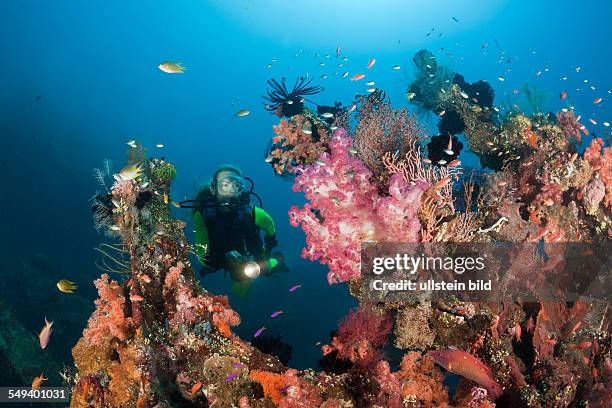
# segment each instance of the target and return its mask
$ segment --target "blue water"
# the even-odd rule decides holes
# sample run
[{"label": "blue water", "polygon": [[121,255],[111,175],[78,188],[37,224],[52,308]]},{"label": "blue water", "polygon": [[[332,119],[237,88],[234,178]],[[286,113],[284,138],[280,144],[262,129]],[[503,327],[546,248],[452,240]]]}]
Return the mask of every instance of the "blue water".
[{"label": "blue water", "polygon": [[[326,341],[339,320],[354,303],[343,285],[327,286],[324,267],[298,257],[304,242],[303,232],[288,225],[287,208],[302,201],[301,195],[291,192],[291,184],[274,176],[262,156],[277,118],[264,111],[260,96],[265,93],[267,79],[309,74],[327,90],[313,98],[317,103],[330,104],[337,100],[349,105],[355,92],[363,93],[365,86],[333,75],[337,72],[362,73],[369,58],[378,60],[367,76],[387,92],[396,106],[408,106],[404,94],[411,77],[411,57],[421,47],[434,51],[437,58],[470,80],[487,79],[497,90],[496,104],[525,82],[540,87],[549,94],[549,109],[560,109],[559,92],[567,89],[578,112],[600,123],[588,128],[605,137],[604,121],[610,121],[610,49],[612,5],[609,1],[528,0],[348,1],[81,1],[9,0],[0,2],[0,122],[2,193],[0,204],[0,276],[14,276],[31,287],[21,265],[34,254],[43,254],[56,261],[58,273],[80,283],[80,295],[90,301],[96,296],[91,283],[98,275],[93,248],[102,238],[92,228],[89,199],[98,188],[90,172],[107,158],[122,167],[129,139],[135,139],[175,163],[179,173],[171,195],[177,200],[194,196],[194,186],[203,183],[220,163],[234,163],[254,180],[265,207],[276,220],[281,247],[292,269],[291,273],[257,281],[249,298],[233,302],[244,320],[237,333],[248,337],[261,325],[293,345],[292,365],[301,368],[315,365],[321,353],[315,342]],[[51,286],[43,304],[12,304],[29,330],[37,332],[46,310],[52,310],[60,294]],[[60,328],[66,342],[51,345],[49,351],[62,361],[69,361],[69,349],[83,327]],[[156,68],[164,60],[180,61],[189,68],[184,75],[167,75]],[[230,281],[220,274],[203,282],[212,292],[229,292]],[[337,45],[349,60],[339,69],[335,55]],[[275,309],[284,309],[285,314],[273,322],[268,316]],[[240,119],[233,116],[238,109],[251,109],[251,115]],[[286,292],[295,282],[304,286],[295,293]],[[605,101],[596,107],[591,101],[600,95]],[[163,152],[155,149],[156,142],[165,144]],[[390,68],[398,63],[403,67],[399,72]],[[91,310],[82,310],[85,321]],[[469,152],[461,158],[469,163]],[[188,219],[186,211],[176,215]]]}]

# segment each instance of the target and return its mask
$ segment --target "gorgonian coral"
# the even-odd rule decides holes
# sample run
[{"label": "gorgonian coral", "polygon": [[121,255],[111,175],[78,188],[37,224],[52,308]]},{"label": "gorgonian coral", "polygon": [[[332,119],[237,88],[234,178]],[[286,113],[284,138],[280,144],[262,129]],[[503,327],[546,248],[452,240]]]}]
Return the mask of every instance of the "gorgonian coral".
[{"label": "gorgonian coral", "polygon": [[302,256],[329,265],[328,282],[333,283],[357,279],[360,275],[360,250],[362,241],[403,241],[414,242],[418,241],[420,225],[417,218],[421,195],[427,185],[423,183],[411,185],[400,176],[392,177],[388,191],[389,195],[379,196],[377,185],[370,182],[372,174],[360,160],[349,153],[351,142],[343,129],[337,129],[330,146],[330,152],[323,153],[316,163],[301,168],[294,185],[294,191],[303,191],[310,202],[301,208],[294,206],[289,211],[290,221],[293,226],[301,225],[306,234],[307,246],[302,252]]},{"label": "gorgonian coral", "polygon": [[361,97],[359,102],[360,106],[356,117],[357,123],[354,129],[348,131],[354,140],[354,146],[357,150],[359,157],[365,165],[373,174],[374,179],[384,185],[389,175],[380,159],[387,153],[396,153],[402,156],[406,154],[414,147],[415,143],[424,138],[424,130],[418,123],[415,116],[406,109],[396,109],[391,106],[390,102]]}]

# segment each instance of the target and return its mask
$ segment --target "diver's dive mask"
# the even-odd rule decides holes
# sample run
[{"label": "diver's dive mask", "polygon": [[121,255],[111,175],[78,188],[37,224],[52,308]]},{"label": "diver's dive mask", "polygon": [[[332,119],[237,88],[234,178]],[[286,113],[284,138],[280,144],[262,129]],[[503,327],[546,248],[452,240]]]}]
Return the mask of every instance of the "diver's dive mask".
[{"label": "diver's dive mask", "polygon": [[246,184],[243,178],[237,175],[228,175],[217,178],[216,184],[216,194],[220,202],[228,202],[239,197],[243,193],[245,189]]}]

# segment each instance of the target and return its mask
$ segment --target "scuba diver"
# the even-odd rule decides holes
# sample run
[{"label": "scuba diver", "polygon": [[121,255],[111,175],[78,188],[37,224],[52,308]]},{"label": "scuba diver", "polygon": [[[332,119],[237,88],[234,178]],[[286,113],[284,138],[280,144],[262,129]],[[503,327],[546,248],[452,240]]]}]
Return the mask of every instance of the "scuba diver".
[{"label": "scuba diver", "polygon": [[[274,272],[286,272],[282,255],[278,252],[272,255],[271,250],[277,246],[276,230],[273,219],[262,207],[261,198],[253,192],[254,184],[252,180],[244,176],[236,166],[223,165],[216,170],[210,183],[200,190],[195,200],[187,200],[180,203],[182,208],[192,208],[195,227],[195,252],[202,266],[199,273],[204,276],[222,269],[230,273],[234,292],[241,296],[246,296],[250,289],[252,280],[260,276],[269,276]],[[253,204],[253,197],[257,199],[259,206]]]}]

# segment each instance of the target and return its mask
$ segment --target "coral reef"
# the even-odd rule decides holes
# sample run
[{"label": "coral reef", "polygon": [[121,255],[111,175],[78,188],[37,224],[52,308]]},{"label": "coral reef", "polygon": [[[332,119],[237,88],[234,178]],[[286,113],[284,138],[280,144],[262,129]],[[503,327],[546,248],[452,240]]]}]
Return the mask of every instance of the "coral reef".
[{"label": "coral reef", "polygon": [[[417,122],[406,111],[393,109],[383,93],[357,101],[361,107],[351,119],[347,109],[331,124],[301,106],[296,112],[285,112],[285,106],[298,105],[283,84],[274,83],[279,94],[271,93],[280,115],[292,116],[278,124],[267,154],[277,174],[295,177],[294,190],[303,192],[307,203],[289,209],[290,223],[303,229],[307,240],[301,256],[328,266],[328,283],[345,283],[360,306],[348,313],[322,350],[324,372],[291,369],[266,349],[264,339],[256,346],[238,338],[231,329],[241,321],[224,296],[215,296],[200,287],[188,258],[190,249],[183,232],[185,224],[171,217],[167,198],[173,177],[159,177],[146,170],[139,180],[119,180],[110,188],[112,229],[130,259],[124,279],[116,282],[103,275],[96,283],[100,296],[83,337],[72,350],[78,370],[73,387],[72,406],[365,407],[550,407],[603,406],[611,399],[610,383],[612,374],[609,292],[599,299],[553,291],[548,298],[527,298],[547,281],[582,283],[563,273],[564,262],[581,263],[580,273],[601,278],[586,285],[607,288],[607,275],[590,275],[588,260],[596,244],[605,249],[612,234],[611,201],[611,149],[595,138],[582,154],[577,145],[580,136],[588,134],[573,114],[542,114],[537,92],[532,92],[533,113],[512,111],[502,116],[493,105],[494,91],[483,80],[472,84],[435,61],[432,54],[422,50],[413,58],[419,72],[408,97],[421,108],[450,119],[440,122],[443,128],[464,131],[469,148],[491,172],[467,178],[454,152],[432,164],[431,153],[438,154],[445,140],[459,150],[459,141],[446,131],[433,141],[429,159],[420,154],[425,141]],[[361,267],[362,249],[393,242],[420,244],[424,251],[435,243],[447,245],[505,243],[506,265],[493,256],[503,289],[523,288],[519,295],[507,301],[466,302],[452,295],[420,302],[384,301],[367,298]],[[541,259],[522,243],[536,245],[546,253],[541,270],[535,267]],[[587,244],[574,259],[565,257],[575,243]],[[145,168],[160,166],[160,159],[138,158]]]}]

